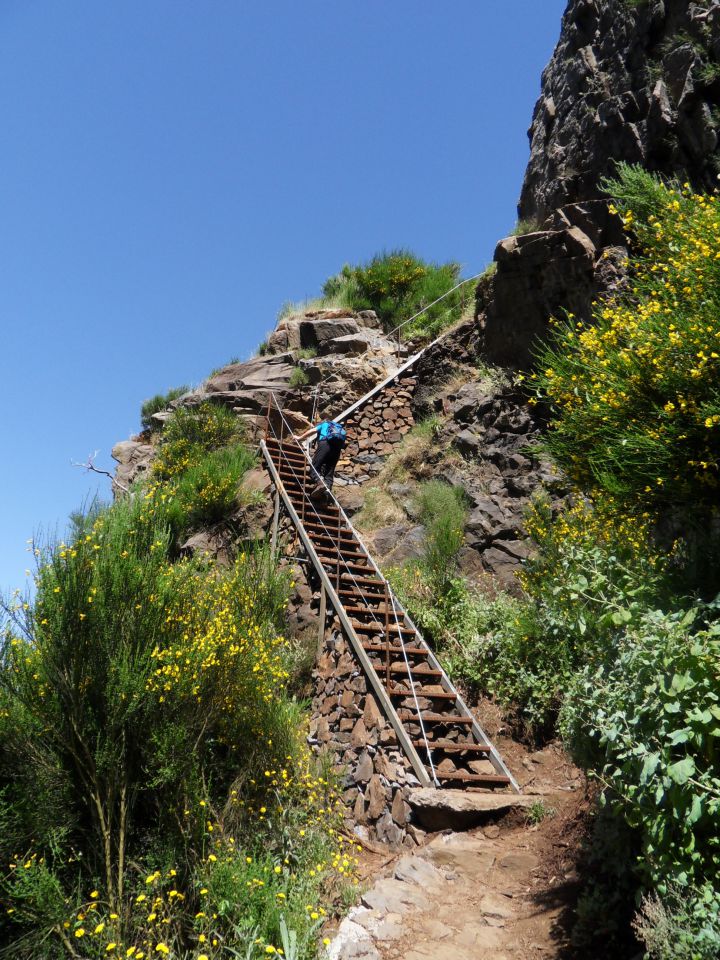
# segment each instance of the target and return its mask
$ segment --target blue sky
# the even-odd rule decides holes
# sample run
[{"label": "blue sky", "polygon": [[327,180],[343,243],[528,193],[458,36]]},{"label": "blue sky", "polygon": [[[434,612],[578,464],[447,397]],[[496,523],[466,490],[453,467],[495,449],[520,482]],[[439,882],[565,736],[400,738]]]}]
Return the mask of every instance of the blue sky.
[{"label": "blue sky", "polygon": [[211,0],[125,0],[121,2],[4,0],[0,6],[0,88],[2,92],[3,170],[0,182],[0,314],[3,334],[0,368],[5,395],[3,466],[0,476],[0,590],[22,585],[29,562],[24,543],[34,532],[63,529],[67,515],[98,487],[95,479],[70,464],[99,449],[98,464],[111,469],[110,448],[137,430],[142,399],[181,383],[196,383],[233,356],[248,357],[270,329],[283,302],[317,294],[325,277],[384,248],[408,246],[429,259],[460,261],[470,276],[491,260],[495,242],[511,229],[528,150],[526,133],[544,67],[556,43],[565,0],[456,0],[451,4],[417,0],[304,0]]}]

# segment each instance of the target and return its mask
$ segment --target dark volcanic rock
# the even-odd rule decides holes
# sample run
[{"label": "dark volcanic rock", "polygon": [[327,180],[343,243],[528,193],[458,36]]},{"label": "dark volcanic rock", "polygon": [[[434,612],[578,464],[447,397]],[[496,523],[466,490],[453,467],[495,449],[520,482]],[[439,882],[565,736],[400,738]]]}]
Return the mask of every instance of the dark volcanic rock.
[{"label": "dark volcanic rock", "polygon": [[600,178],[613,174],[616,160],[640,163],[652,170],[686,176],[699,189],[712,189],[716,184],[715,150],[717,143],[717,123],[712,123],[712,107],[718,104],[718,89],[706,67],[718,59],[720,43],[720,4],[715,0],[702,5],[682,0],[652,0],[632,7],[626,0],[569,0],[558,45],[542,77],[542,93],[536,105],[530,130],[531,154],[519,205],[520,218],[534,218],[541,224],[557,207],[600,197]]},{"label": "dark volcanic rock", "polygon": [[542,90],[530,127],[531,153],[520,198],[519,217],[535,226],[535,232],[502,240],[495,251],[497,271],[492,283],[484,282],[477,289],[477,306],[483,333],[483,347],[490,362],[521,368],[531,366],[536,346],[546,338],[549,318],[571,313],[580,321],[590,320],[593,301],[621,289],[626,277],[627,242],[617,217],[611,216],[602,189],[603,178],[615,176],[617,161],[640,164],[652,171],[689,181],[697,189],[710,190],[717,186],[720,89],[716,67],[720,51],[720,0],[709,0],[703,5],[685,0],[654,0],[632,5],[626,0],[569,0],[557,48],[542,77]]}]

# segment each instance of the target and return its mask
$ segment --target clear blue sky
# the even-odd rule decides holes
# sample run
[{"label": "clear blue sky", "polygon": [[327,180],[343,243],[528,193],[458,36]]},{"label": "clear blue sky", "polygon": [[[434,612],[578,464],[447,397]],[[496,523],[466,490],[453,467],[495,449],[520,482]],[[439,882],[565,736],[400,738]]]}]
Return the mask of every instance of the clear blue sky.
[{"label": "clear blue sky", "polygon": [[490,261],[495,242],[511,229],[528,150],[526,134],[543,70],[556,42],[565,0],[364,0],[211,0],[71,0],[2,0],[0,7],[0,79],[3,145],[0,184],[0,315],[2,321],[3,463],[0,478],[0,590],[22,585],[28,561],[24,540],[40,529],[63,529],[67,515],[98,487],[95,479],[69,464],[99,449],[98,464],[109,468],[112,444],[136,432],[142,399],[180,383],[196,383],[234,356],[247,357],[271,328],[282,302],[315,295],[328,274],[383,249],[405,244],[427,258],[459,260],[469,276]]}]

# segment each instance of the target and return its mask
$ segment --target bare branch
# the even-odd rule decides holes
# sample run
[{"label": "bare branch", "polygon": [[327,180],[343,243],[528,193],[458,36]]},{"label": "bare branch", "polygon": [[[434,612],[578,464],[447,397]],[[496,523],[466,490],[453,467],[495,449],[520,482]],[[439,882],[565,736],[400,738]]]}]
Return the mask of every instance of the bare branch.
[{"label": "bare branch", "polygon": [[87,472],[92,472],[106,476],[110,478],[113,486],[118,488],[124,492],[129,494],[129,488],[118,481],[109,471],[98,468],[94,462],[99,452],[97,449],[95,452],[87,457],[86,461],[82,463],[71,460],[71,466],[83,468]]}]

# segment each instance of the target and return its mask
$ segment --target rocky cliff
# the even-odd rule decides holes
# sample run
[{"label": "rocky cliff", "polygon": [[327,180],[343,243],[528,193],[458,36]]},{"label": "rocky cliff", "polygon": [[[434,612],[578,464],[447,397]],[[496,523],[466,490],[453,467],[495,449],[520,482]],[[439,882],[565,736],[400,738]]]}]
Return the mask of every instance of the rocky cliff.
[{"label": "rocky cliff", "polygon": [[627,246],[619,220],[610,214],[601,187],[602,178],[613,174],[618,161],[636,163],[667,176],[688,180],[698,189],[714,189],[720,167],[717,149],[720,114],[720,0],[699,3],[671,0],[569,0],[558,45],[542,77],[542,88],[530,129],[531,152],[519,203],[519,216],[532,231],[501,240],[495,252],[497,272],[492,285],[483,284],[478,292],[478,317],[483,330],[485,352],[490,361],[514,367],[530,366],[536,345],[545,336],[549,319],[569,311],[582,321],[590,318],[593,300],[616,291],[624,280]]},{"label": "rocky cliff", "polygon": [[542,77],[542,92],[535,109],[530,129],[531,153],[519,204],[520,218],[533,218],[541,225],[554,210],[564,205],[598,198],[600,177],[612,174],[616,160],[638,163],[651,170],[685,176],[698,188],[709,189],[717,185],[718,163],[716,151],[720,121],[720,3],[682,0],[571,0],[563,20],[560,41]]}]

